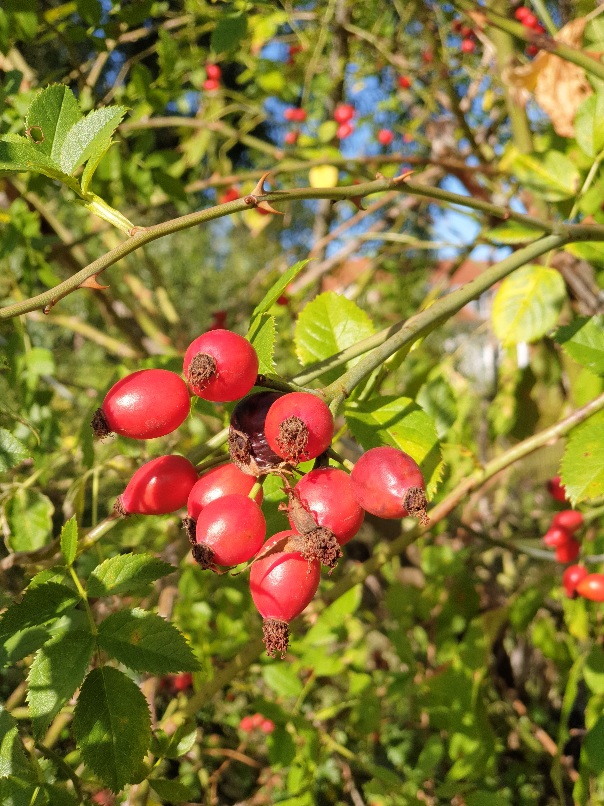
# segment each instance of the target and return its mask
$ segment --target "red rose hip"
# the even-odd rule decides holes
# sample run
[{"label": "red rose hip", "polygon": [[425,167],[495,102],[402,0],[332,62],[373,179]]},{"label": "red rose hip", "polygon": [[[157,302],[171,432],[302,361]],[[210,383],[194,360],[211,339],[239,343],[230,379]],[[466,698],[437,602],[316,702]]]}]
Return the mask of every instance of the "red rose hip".
[{"label": "red rose hip", "polygon": [[329,446],[333,437],[334,427],[333,418],[327,404],[314,394],[303,392],[292,392],[277,399],[267,412],[264,429],[268,444],[273,451],[287,461],[293,464],[315,458],[325,451]]},{"label": "red rose hip", "polygon": [[570,598],[574,598],[576,595],[576,590],[577,586],[584,578],[588,576],[588,571],[584,566],[576,565],[570,565],[565,570],[562,577],[562,581],[566,594]]},{"label": "red rose hip", "polygon": [[305,508],[312,516],[317,525],[331,530],[340,546],[350,541],[358,532],[364,519],[364,512],[354,494],[349,475],[341,469],[329,467],[315,469],[306,474],[294,488],[294,492]]},{"label": "red rose hip", "polygon": [[124,492],[116,501],[115,509],[120,515],[133,514],[164,514],[174,512],[185,505],[189,494],[197,479],[196,469],[187,458],[176,455],[164,455],[156,458],[146,463],[135,472],[128,483]]},{"label": "red rose hip", "polygon": [[102,407],[96,411],[91,424],[96,438],[102,438],[114,433],[134,439],[151,439],[169,434],[181,425],[188,415],[190,408],[190,396],[186,385],[178,374],[162,369],[146,369],[134,372],[119,381],[107,392]]},{"label": "red rose hip", "polygon": [[266,523],[259,505],[252,499],[245,495],[234,493],[210,502],[200,513],[196,527],[196,543],[193,547],[193,556],[203,569],[210,569],[215,565],[232,566],[252,559],[261,548],[266,532]]},{"label": "red rose hip", "polygon": [[387,519],[396,519],[411,515],[418,518],[422,524],[426,525],[428,521],[425,511],[426,506],[425,483],[419,466],[408,454],[394,447],[384,446],[370,449],[356,462],[350,476],[354,493],[361,507],[375,516]]},{"label": "red rose hip", "polygon": [[565,529],[572,534],[573,533],[580,529],[583,524],[584,520],[582,513],[576,510],[563,510],[555,514],[551,522],[551,527],[556,527]]},{"label": "red rose hip", "polygon": [[289,538],[294,545],[301,537],[292,531],[282,531],[267,540],[262,549],[264,551],[283,539],[288,539],[283,549],[256,560],[251,567],[250,576],[250,591],[255,605],[264,620],[263,626],[264,640],[268,655],[273,657],[278,653],[284,658],[289,642],[289,632],[288,623],[305,609],[314,596],[319,585],[320,569],[318,561],[308,562],[296,549],[292,550],[288,544]]},{"label": "red rose hip", "polygon": [[252,345],[242,336],[224,329],[216,329],[207,332],[194,340],[186,350],[183,370],[190,388],[200,398],[215,402],[226,402],[236,400],[249,392],[255,383],[258,372],[258,357]]},{"label": "red rose hip", "polygon": [[600,602],[604,602],[604,574],[598,573],[593,573],[586,576],[577,584],[575,590],[579,595],[592,601]]}]

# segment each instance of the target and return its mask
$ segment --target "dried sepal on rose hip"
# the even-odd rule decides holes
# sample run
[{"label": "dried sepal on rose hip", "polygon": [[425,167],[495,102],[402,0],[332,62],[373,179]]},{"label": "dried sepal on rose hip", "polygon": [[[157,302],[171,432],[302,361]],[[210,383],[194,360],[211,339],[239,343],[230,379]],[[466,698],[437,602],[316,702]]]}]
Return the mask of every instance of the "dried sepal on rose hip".
[{"label": "dried sepal on rose hip", "polygon": [[395,519],[411,516],[416,517],[423,526],[430,522],[426,514],[427,500],[425,494],[425,483],[421,470],[411,456],[396,448],[388,446],[383,446],[367,450],[356,463],[351,473],[350,478],[354,494],[361,507],[366,511],[380,518]]},{"label": "dried sepal on rose hip", "polygon": [[147,369],[134,372],[115,383],[107,393],[101,407],[95,412],[91,424],[95,437],[101,439],[113,433],[135,439],[150,439],[167,435],[180,426],[189,414],[190,408],[190,397],[188,389],[182,378],[174,372],[162,369]]},{"label": "dried sepal on rose hip", "polygon": [[233,566],[251,560],[261,548],[266,534],[266,522],[260,506],[252,498],[238,493],[234,493],[212,501],[200,511],[196,526],[196,540],[192,550],[193,557],[203,569],[213,569],[217,566]]},{"label": "dried sepal on rose hip", "polygon": [[244,473],[257,477],[283,464],[283,458],[275,453],[269,445],[264,430],[267,413],[275,401],[284,395],[279,392],[266,391],[250,394],[237,404],[231,416],[228,441],[229,453],[232,462]]},{"label": "dried sepal on rose hip", "polygon": [[316,395],[305,392],[293,392],[284,395],[274,402],[267,413],[264,427],[266,438],[271,449],[290,464],[296,465],[304,461],[315,458],[324,452],[329,446],[333,437],[334,429],[333,417],[326,403]]},{"label": "dried sepal on rose hip", "polygon": [[190,461],[180,455],[164,455],[156,458],[144,464],[134,473],[121,496],[117,498],[114,509],[117,514],[124,516],[130,514],[151,514],[156,515],[174,512],[186,505],[188,496],[197,479],[197,471]]},{"label": "dried sepal on rose hip", "polygon": [[354,495],[348,474],[336,467],[315,468],[304,476],[294,488],[285,488],[288,495],[288,517],[293,528],[306,538],[307,546],[302,555],[317,559],[332,570],[342,553],[340,547],[345,544],[357,534],[364,519],[364,512]]},{"label": "dried sepal on rose hip", "polygon": [[[274,658],[277,654],[284,658],[289,644],[289,623],[306,608],[316,593],[320,578],[320,564],[315,560],[309,562],[296,550],[291,548],[301,537],[289,529],[278,533],[265,542],[257,559],[253,562],[250,572],[250,589],[253,601],[263,620],[263,636],[268,655]],[[280,543],[284,545],[271,553],[271,549]]]},{"label": "dried sepal on rose hip", "polygon": [[183,365],[183,373],[192,392],[200,398],[215,402],[227,402],[236,400],[248,394],[256,381],[259,363],[257,355],[251,343],[238,334],[222,329],[214,329],[203,334],[194,340],[186,350]]},{"label": "dried sepal on rose hip", "polygon": [[[235,465],[231,463],[226,463],[204,473],[197,481],[191,490],[187,500],[187,515],[183,520],[183,527],[186,531],[192,544],[196,543],[196,522],[203,508],[213,501],[231,494],[237,493],[248,496],[256,482],[254,477],[244,473]],[[263,497],[262,489],[260,488],[253,499],[260,505]]]}]

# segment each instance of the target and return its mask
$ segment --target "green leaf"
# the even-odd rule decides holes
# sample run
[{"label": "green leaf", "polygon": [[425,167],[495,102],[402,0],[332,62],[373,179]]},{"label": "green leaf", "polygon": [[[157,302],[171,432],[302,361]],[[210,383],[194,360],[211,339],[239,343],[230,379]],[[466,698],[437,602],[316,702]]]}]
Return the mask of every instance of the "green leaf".
[{"label": "green leaf", "polygon": [[[29,775],[21,778],[14,776],[7,778],[0,778],[0,802],[5,806],[31,806],[32,803],[36,803],[38,792],[35,775],[32,771]],[[0,14],[2,13],[0,8]]]},{"label": "green leaf", "polygon": [[0,137],[0,172],[12,172],[33,171],[63,182],[73,188],[77,187],[77,183],[61,171],[60,167],[56,164],[46,155],[38,149],[38,145],[31,142],[26,138],[18,135],[8,134]]},{"label": "green leaf", "polygon": [[585,660],[583,672],[585,682],[591,691],[595,694],[604,694],[604,652],[600,646],[594,646]]},{"label": "green leaf", "polygon": [[95,151],[88,159],[81,176],[80,181],[81,188],[84,192],[88,192],[90,183],[102,159],[113,143],[112,137],[108,137],[103,142],[99,139],[96,143]]},{"label": "green leaf", "polygon": [[99,161],[101,156],[105,153],[107,141],[119,124],[127,111],[126,107],[118,106],[111,106],[92,111],[70,129],[62,145],[58,161],[61,168],[66,174],[72,174],[74,170],[89,159]]},{"label": "green leaf", "polygon": [[398,448],[409,454],[420,466],[426,482],[426,492],[428,499],[434,495],[444,467],[442,460],[440,446],[433,421],[412,399],[402,397],[385,396],[378,399],[366,401],[349,401],[346,406],[345,413],[348,426],[363,448],[368,449],[385,445],[390,445]]},{"label": "green leaf", "polygon": [[600,412],[593,416],[587,421],[572,431],[567,443],[560,467],[562,482],[566,489],[567,495],[573,506],[582,501],[598,498],[604,495],[604,441],[601,437],[604,433],[604,413]]},{"label": "green leaf", "polygon": [[585,154],[594,159],[604,148],[604,94],[601,90],[585,99],[580,105],[575,118],[575,136],[578,144]]},{"label": "green leaf", "polygon": [[87,583],[87,594],[92,597],[97,597],[122,594],[141,593],[154,581],[173,572],[174,567],[148,554],[135,554],[130,553],[109,558],[95,568],[91,573]]},{"label": "green leaf", "polygon": [[32,551],[45,545],[49,540],[52,534],[52,517],[54,510],[54,506],[48,497],[38,491],[27,488],[19,488],[9,501],[6,507],[6,517],[10,530],[9,545],[13,551]]},{"label": "green leaf", "polygon": [[7,637],[3,637],[0,642],[0,669],[14,664],[26,656],[34,653],[50,639],[69,630],[85,627],[86,621],[84,613],[77,610],[61,617],[49,624],[33,626],[18,631]]},{"label": "green leaf", "polygon": [[99,645],[108,653],[126,666],[136,671],[145,671],[154,674],[163,674],[198,670],[200,666],[185,638],[174,625],[153,613],[136,608],[132,610],[122,610],[111,615],[101,623],[98,637]]},{"label": "green leaf", "polygon": [[306,259],[296,263],[281,275],[277,281],[272,285],[263,298],[253,311],[252,318],[256,317],[263,313],[267,312],[283,293],[287,287],[304,268],[310,261]]},{"label": "green leaf", "polygon": [[31,666],[28,678],[28,693],[27,697],[33,722],[33,729],[36,736],[41,737],[59,711],[81,684],[88,670],[95,644],[94,636],[88,632],[80,631],[69,631],[58,636],[43,646],[37,653]]},{"label": "green leaf", "polygon": [[80,692],[73,719],[73,731],[85,764],[115,793],[128,784],[140,780],[142,764],[150,743],[151,733],[151,721],[147,701],[137,685],[124,673],[114,668],[105,666],[91,671],[86,678]]},{"label": "green leaf", "polygon": [[70,88],[62,84],[56,84],[46,87],[37,93],[28,111],[26,119],[26,126],[28,130],[33,129],[31,135],[36,142],[36,148],[48,156],[56,165],[60,165],[60,152],[68,132],[83,116],[74,94]]},{"label": "green leaf", "polygon": [[543,235],[543,232],[519,223],[513,221],[509,221],[485,233],[484,237],[491,242],[496,243],[513,245],[527,243],[537,239]]},{"label": "green leaf", "polygon": [[0,779],[21,775],[26,775],[29,771],[29,766],[20,739],[16,720],[0,705]]},{"label": "green leaf", "polygon": [[493,330],[505,347],[524,342],[536,341],[554,327],[566,298],[566,290],[564,280],[558,271],[538,265],[529,265],[518,269],[503,281],[494,298],[492,312]]},{"label": "green leaf", "polygon": [[558,329],[554,336],[555,341],[562,346],[565,352],[581,365],[598,375],[604,375],[604,315],[600,314],[590,317],[581,317],[577,318],[569,324]]},{"label": "green leaf", "polygon": [[181,803],[191,801],[193,794],[189,788],[175,779],[161,779],[157,778],[153,779],[149,778],[149,783],[154,790],[164,802]]},{"label": "green leaf", "polygon": [[583,739],[581,755],[581,761],[586,763],[590,769],[598,775],[604,772],[604,753],[601,751],[604,746],[604,717],[601,716]]},{"label": "green leaf", "polygon": [[561,201],[575,196],[579,190],[580,176],[579,171],[573,162],[563,153],[555,150],[530,155],[521,153],[512,148],[501,162],[502,170],[513,170],[520,184],[535,192],[545,200],[553,202]]},{"label": "green leaf", "polygon": [[42,625],[57,618],[75,606],[79,600],[79,595],[66,586],[55,582],[48,582],[26,590],[20,602],[12,605],[0,616],[0,636],[10,636],[18,631],[34,626]]},{"label": "green leaf", "polygon": [[[331,291],[319,295],[304,307],[297,320],[294,333],[294,340],[297,355],[303,365],[325,359],[372,335],[374,331],[373,324],[369,316],[352,301]],[[323,375],[325,383],[329,383],[337,379],[342,372],[342,368],[337,368]],[[348,368],[360,359],[356,358],[346,363]]]},{"label": "green leaf", "polygon": [[63,525],[60,538],[61,551],[65,559],[67,565],[71,565],[75,558],[77,549],[78,537],[78,529],[75,514]]},{"label": "green leaf", "polygon": [[214,52],[218,54],[234,50],[245,36],[247,31],[247,18],[243,15],[225,15],[220,17],[218,23],[211,36],[211,47]]},{"label": "green leaf", "polygon": [[31,454],[29,450],[16,438],[6,429],[0,427],[0,472],[5,472],[17,466],[26,459],[30,458]]},{"label": "green leaf", "polygon": [[275,318],[269,314],[263,313],[253,318],[247,335],[248,339],[253,346],[259,358],[259,374],[270,374],[275,372],[275,366],[273,358],[276,331]]},{"label": "green leaf", "polygon": [[277,695],[285,697],[297,697],[302,693],[303,687],[298,675],[291,667],[285,664],[278,663],[274,663],[263,666],[262,675],[265,682]]}]

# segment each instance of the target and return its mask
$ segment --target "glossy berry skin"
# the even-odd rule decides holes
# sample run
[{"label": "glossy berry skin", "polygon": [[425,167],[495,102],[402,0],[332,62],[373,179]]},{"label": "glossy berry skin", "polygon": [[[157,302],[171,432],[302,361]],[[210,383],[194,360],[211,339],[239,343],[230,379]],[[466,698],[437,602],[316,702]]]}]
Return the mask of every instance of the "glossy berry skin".
[{"label": "glossy berry skin", "polygon": [[[260,614],[265,618],[289,622],[303,611],[313,598],[318,587],[320,575],[320,565],[316,560],[309,563],[296,551],[280,551],[255,561],[250,570],[250,589],[253,601]],[[274,535],[263,545],[263,550],[273,545],[282,538],[297,535],[292,530],[285,530]]]},{"label": "glossy berry skin", "polygon": [[295,122],[303,122],[306,120],[307,114],[305,110],[298,107],[289,107],[284,112],[284,116],[285,120]]},{"label": "glossy berry skin", "polygon": [[[256,482],[253,476],[243,473],[236,465],[228,463],[208,471],[201,476],[190,491],[187,502],[188,516],[197,520],[202,509],[215,500],[235,493],[247,496]],[[262,501],[262,491],[261,488],[255,498],[259,505]]]},{"label": "glossy berry skin", "polygon": [[264,516],[258,504],[247,496],[236,493],[211,501],[199,514],[196,527],[196,544],[203,544],[213,550],[212,563],[223,566],[233,566],[252,559],[261,548],[266,534],[266,524]]},{"label": "glossy berry skin", "polygon": [[284,141],[286,145],[295,145],[297,141],[300,133],[296,130],[291,130],[293,131],[289,131],[285,134]]},{"label": "glossy berry skin", "polygon": [[585,567],[578,565],[570,565],[565,570],[562,577],[562,581],[566,594],[570,598],[574,598],[576,594],[576,590],[577,586],[584,578],[588,576],[588,571]]},{"label": "glossy berry skin", "polygon": [[[282,458],[294,464],[317,457],[328,448],[333,437],[334,427],[333,417],[326,403],[314,394],[303,392],[292,392],[281,397],[272,404],[266,416],[264,430],[269,447]],[[297,427],[300,423],[306,434],[295,442],[286,434],[288,425],[295,423]]]},{"label": "glossy berry skin", "polygon": [[564,502],[567,500],[566,495],[566,491],[564,487],[561,483],[561,479],[559,475],[549,480],[546,486],[549,493],[555,501]]},{"label": "glossy berry skin", "polygon": [[555,548],[567,544],[572,538],[571,532],[563,527],[559,526],[555,526],[552,524],[546,533],[543,538],[545,544],[550,547]]},{"label": "glossy berry skin", "polygon": [[103,437],[113,432],[134,439],[151,439],[169,434],[181,425],[188,415],[190,408],[190,396],[186,385],[180,376],[173,372],[161,369],[148,369],[135,372],[118,381],[107,393],[102,406],[95,415],[92,425],[96,435]]},{"label": "glossy berry skin", "polygon": [[220,196],[218,200],[220,204],[224,204],[235,200],[239,198],[240,196],[238,189],[234,187],[230,187],[225,190]]},{"label": "glossy berry skin", "polygon": [[381,129],[377,135],[377,139],[380,144],[384,146],[388,146],[392,143],[394,138],[394,134],[391,130],[387,129]]},{"label": "glossy berry skin", "polygon": [[164,514],[173,512],[185,506],[189,494],[197,479],[196,469],[186,458],[176,455],[164,455],[156,458],[146,463],[136,471],[128,483],[124,492],[118,500],[126,514]]},{"label": "glossy berry skin", "polygon": [[554,515],[551,524],[552,527],[557,527],[565,529],[572,534],[573,533],[580,529],[583,524],[584,520],[582,513],[576,510],[562,510]]},{"label": "glossy berry skin", "polygon": [[342,470],[330,467],[312,470],[301,479],[294,489],[299,498],[311,514],[318,525],[328,529],[334,534],[339,544],[344,545],[357,534],[364,519],[364,512],[354,495],[349,475]]},{"label": "glossy berry skin", "polygon": [[476,44],[474,40],[469,38],[466,38],[462,40],[460,48],[462,53],[469,54],[474,52],[476,48]]},{"label": "glossy berry skin", "polygon": [[567,542],[557,547],[555,551],[556,561],[563,563],[570,563],[575,561],[579,555],[580,551],[580,543],[574,538],[571,536]]},{"label": "glossy berry skin", "polygon": [[578,594],[583,597],[592,601],[599,602],[604,602],[604,574],[598,573],[593,573],[586,576],[578,583],[575,589]]},{"label": "glossy berry skin", "polygon": [[401,89],[408,89],[410,88],[412,83],[411,79],[407,76],[400,76],[398,79],[398,84]]},{"label": "glossy berry skin", "polygon": [[202,84],[202,88],[209,92],[217,91],[220,87],[220,81],[216,79],[208,78]]},{"label": "glossy berry skin", "polygon": [[425,486],[423,476],[418,465],[409,455],[394,447],[384,446],[370,449],[356,462],[350,477],[355,496],[363,509],[376,516],[387,519],[396,519],[405,517],[410,514],[404,503],[410,490],[415,489],[424,490]]},{"label": "glossy berry skin", "polygon": [[[246,395],[254,385],[258,372],[258,357],[252,345],[242,336],[224,329],[216,329],[207,332],[195,339],[186,350],[184,360],[184,374],[193,393],[205,400],[216,402],[226,402],[236,400]],[[215,365],[215,370],[202,377],[192,375],[191,362],[201,355],[209,356]]]},{"label": "glossy berry skin", "polygon": [[333,117],[335,121],[339,124],[344,124],[350,121],[354,117],[355,111],[354,107],[349,104],[340,104],[335,108]]}]

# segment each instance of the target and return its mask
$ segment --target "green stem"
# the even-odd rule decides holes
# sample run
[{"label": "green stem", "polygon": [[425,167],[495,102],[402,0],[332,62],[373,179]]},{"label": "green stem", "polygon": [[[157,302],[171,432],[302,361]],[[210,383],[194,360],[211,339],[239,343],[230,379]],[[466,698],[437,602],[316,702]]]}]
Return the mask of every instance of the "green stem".
[{"label": "green stem", "polygon": [[73,567],[74,566],[69,566],[69,572],[83,602],[90,627],[91,635],[97,635],[98,630],[88,600],[87,594],[82,585]]},{"label": "green stem", "polygon": [[436,301],[433,305],[410,318],[407,322],[394,326],[392,335],[380,346],[342,375],[339,379],[322,390],[323,397],[337,408],[352,391],[360,383],[374,370],[381,366],[391,356],[399,350],[431,332],[436,327],[456,313],[469,302],[477,298],[496,283],[503,279],[516,269],[544,254],[567,243],[568,239],[561,235],[548,235],[517,251],[502,261],[486,270],[475,279],[457,290]]},{"label": "green stem", "polygon": [[395,190],[475,209],[503,219],[517,221],[542,232],[564,232],[568,237],[567,243],[574,240],[604,240],[604,227],[600,225],[575,225],[550,222],[516,213],[508,208],[499,206],[467,196],[432,187],[406,182],[403,176],[392,179],[383,178],[357,185],[329,188],[302,188],[285,191],[276,191],[250,196],[173,219],[136,232],[127,240],[90,264],[67,280],[51,289],[30,299],[15,303],[0,309],[0,319],[8,319],[41,308],[48,313],[58,301],[81,286],[85,281],[99,274],[139,248],[157,239],[254,206],[260,199],[272,202],[313,199],[350,200],[380,192]]}]

